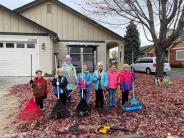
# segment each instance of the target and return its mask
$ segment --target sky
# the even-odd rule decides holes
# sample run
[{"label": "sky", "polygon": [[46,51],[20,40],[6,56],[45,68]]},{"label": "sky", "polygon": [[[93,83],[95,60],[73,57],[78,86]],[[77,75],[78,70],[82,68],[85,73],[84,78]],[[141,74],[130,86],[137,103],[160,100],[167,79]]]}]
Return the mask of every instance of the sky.
[{"label": "sky", "polygon": [[[102,19],[101,17],[99,22],[99,17],[93,17],[89,15],[87,16],[98,22],[104,26],[108,28],[113,31],[122,36],[124,36],[126,32],[126,25],[124,26],[114,26],[104,23],[105,22],[107,21],[103,18]],[[0,4],[8,8],[13,10],[14,9],[26,4],[34,0],[0,0]],[[83,9],[81,7],[77,2],[79,0],[59,0],[62,2],[67,5],[84,14],[85,14]],[[138,27],[138,30],[140,34],[141,46],[143,46],[151,44],[146,38],[144,33],[141,27]],[[115,23],[115,22],[119,23],[121,21],[120,17],[116,18],[112,18],[114,17],[108,19],[108,22],[112,22]],[[104,19],[104,22],[103,21]]]}]

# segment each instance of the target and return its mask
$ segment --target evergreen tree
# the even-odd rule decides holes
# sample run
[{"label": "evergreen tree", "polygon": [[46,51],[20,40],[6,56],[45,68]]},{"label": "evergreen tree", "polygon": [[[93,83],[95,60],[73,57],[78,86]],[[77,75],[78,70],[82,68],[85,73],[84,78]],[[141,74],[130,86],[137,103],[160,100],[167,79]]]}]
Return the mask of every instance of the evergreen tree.
[{"label": "evergreen tree", "polygon": [[140,53],[139,49],[140,47],[141,42],[140,44],[140,42],[139,33],[137,29],[137,27],[132,20],[129,25],[125,28],[127,28],[126,35],[124,36],[125,40],[124,49],[124,62],[128,64],[132,64],[132,51],[133,53],[133,61],[135,61],[138,57]]}]

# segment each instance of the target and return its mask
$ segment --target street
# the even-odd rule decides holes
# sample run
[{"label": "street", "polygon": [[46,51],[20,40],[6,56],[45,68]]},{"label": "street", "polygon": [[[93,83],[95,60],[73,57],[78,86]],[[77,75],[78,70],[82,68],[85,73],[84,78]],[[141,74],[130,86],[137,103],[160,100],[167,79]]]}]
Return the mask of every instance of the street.
[{"label": "street", "polygon": [[184,72],[176,72],[172,71],[168,73],[168,75],[171,79],[184,80]]}]

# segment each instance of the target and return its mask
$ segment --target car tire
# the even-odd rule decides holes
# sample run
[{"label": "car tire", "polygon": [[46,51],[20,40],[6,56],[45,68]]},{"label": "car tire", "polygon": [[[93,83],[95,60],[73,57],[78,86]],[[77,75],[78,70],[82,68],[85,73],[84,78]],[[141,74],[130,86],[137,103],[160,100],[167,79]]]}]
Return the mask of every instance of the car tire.
[{"label": "car tire", "polygon": [[151,73],[151,69],[150,68],[146,68],[146,74],[150,75]]}]

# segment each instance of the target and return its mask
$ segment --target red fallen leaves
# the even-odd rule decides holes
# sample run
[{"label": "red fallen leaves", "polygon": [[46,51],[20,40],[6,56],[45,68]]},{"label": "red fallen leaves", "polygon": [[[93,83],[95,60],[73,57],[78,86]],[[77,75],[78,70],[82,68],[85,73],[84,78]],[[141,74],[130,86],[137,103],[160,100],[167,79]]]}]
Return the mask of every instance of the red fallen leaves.
[{"label": "red fallen leaves", "polygon": [[[26,133],[26,137],[51,137],[55,138],[60,137],[102,137],[94,133],[94,128],[100,125],[104,125],[106,121],[115,126],[123,128],[127,128],[131,131],[125,134],[138,133],[146,137],[152,138],[162,138],[167,136],[167,133],[171,133],[172,135],[176,135],[180,137],[184,137],[184,98],[184,86],[183,88],[184,81],[178,80],[172,80],[172,84],[168,86],[164,86],[160,87],[154,85],[154,76],[150,76],[145,74],[136,74],[135,90],[138,101],[143,103],[146,107],[144,109],[136,112],[126,113],[121,111],[120,107],[111,110],[107,113],[93,113],[89,116],[84,118],[77,118],[72,116],[64,120],[51,120],[49,117],[55,103],[57,99],[54,95],[50,80],[49,83],[50,92],[47,98],[44,102],[45,109],[42,116],[39,119],[28,122],[16,122],[20,125],[17,130],[18,136]],[[11,94],[18,96],[21,104],[21,107],[32,95],[32,93],[29,84],[24,84],[16,86],[11,89]],[[71,134],[63,133],[64,129],[74,124],[78,124],[80,128],[84,130],[84,132],[80,134],[76,135]],[[77,92],[72,95],[72,98],[71,113],[74,114],[76,105],[79,101],[79,95]],[[95,106],[95,96],[94,92],[91,92],[90,100],[89,105],[93,110]],[[117,131],[113,131],[115,132],[111,132],[106,136],[123,136],[126,132]]]}]

